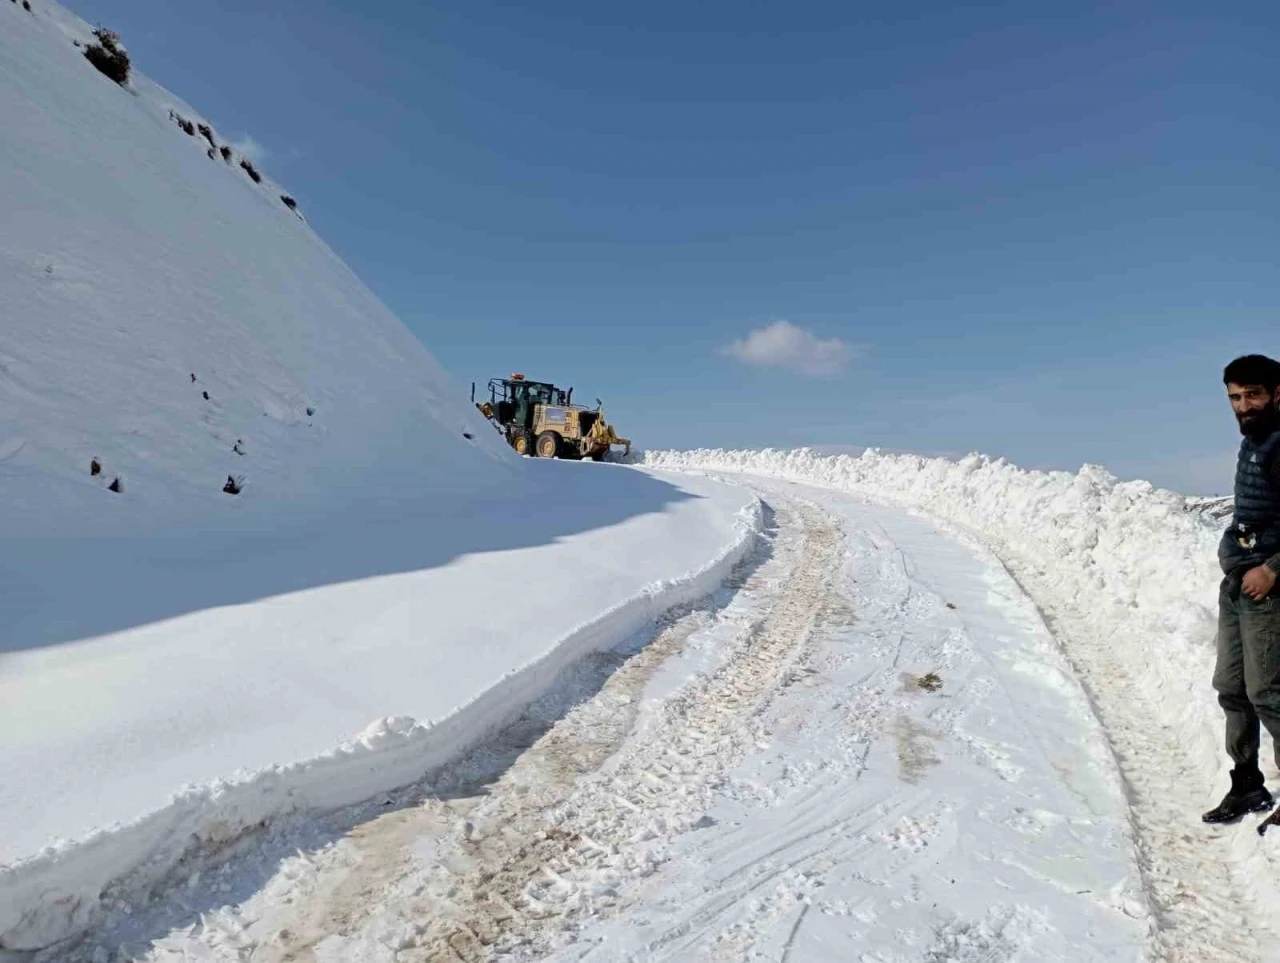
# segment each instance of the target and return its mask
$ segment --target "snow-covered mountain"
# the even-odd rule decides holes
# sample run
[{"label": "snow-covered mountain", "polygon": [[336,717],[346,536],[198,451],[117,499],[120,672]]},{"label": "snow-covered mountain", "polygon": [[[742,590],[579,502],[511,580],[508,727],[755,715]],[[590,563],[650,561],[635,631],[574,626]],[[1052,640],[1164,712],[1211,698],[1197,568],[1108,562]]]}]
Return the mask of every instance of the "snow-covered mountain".
[{"label": "snow-covered mountain", "polygon": [[215,850],[272,819],[346,804],[415,780],[508,722],[576,660],[642,629],[671,606],[709,593],[752,546],[762,518],[753,495],[704,481],[671,483],[627,468],[517,459],[425,349],[311,230],[296,201],[195,110],[133,69],[120,85],[85,56],[95,44],[120,48],[46,0],[0,3],[0,533],[0,959],[71,940],[122,899],[135,899],[194,853]]},{"label": "snow-covered mountain", "polygon": [[[303,512],[326,514],[337,505],[393,497],[408,489],[469,489],[509,474],[509,454],[469,407],[463,390],[309,227],[287,192],[234,150],[206,118],[134,69],[125,86],[108,79],[83,54],[96,40],[87,24],[53,4],[0,6],[0,207],[0,305],[4,305],[0,355],[0,525],[7,534],[91,533],[143,529]],[[223,492],[230,477],[243,489],[237,497]]]}]

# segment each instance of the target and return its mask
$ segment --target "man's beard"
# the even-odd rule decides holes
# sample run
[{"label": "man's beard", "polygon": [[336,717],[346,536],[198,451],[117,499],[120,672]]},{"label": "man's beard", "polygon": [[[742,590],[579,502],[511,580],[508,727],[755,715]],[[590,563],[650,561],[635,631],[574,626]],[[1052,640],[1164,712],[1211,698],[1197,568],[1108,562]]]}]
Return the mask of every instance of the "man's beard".
[{"label": "man's beard", "polygon": [[1242,414],[1237,414],[1237,420],[1240,428],[1241,434],[1254,439],[1261,439],[1270,435],[1280,424],[1280,415],[1274,405],[1268,404],[1262,408],[1253,410]]}]

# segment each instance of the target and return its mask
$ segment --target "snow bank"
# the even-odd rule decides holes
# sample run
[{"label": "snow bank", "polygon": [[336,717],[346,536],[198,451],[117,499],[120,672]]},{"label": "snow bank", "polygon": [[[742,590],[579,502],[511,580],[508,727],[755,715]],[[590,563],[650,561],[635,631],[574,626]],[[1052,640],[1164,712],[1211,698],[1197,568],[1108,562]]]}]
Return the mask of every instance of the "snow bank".
[{"label": "snow bank", "polygon": [[[496,616],[491,608],[486,621],[502,623],[505,633],[531,639],[534,657],[506,672],[474,699],[435,720],[396,716],[375,720],[359,736],[323,754],[287,765],[276,765],[183,790],[158,809],[124,824],[111,826],[70,843],[60,843],[0,871],[0,949],[35,949],[69,937],[91,925],[107,901],[135,899],[186,862],[217,850],[266,820],[290,813],[332,809],[414,781],[473,746],[510,721],[546,691],[565,668],[588,653],[612,646],[644,629],[665,611],[711,593],[749,552],[762,523],[759,501],[734,495],[738,508],[712,560],[679,576],[653,582],[559,636],[549,638],[507,612]],[[565,552],[544,559],[560,580],[572,575],[570,586],[589,599],[609,596],[598,579],[574,575],[575,568],[593,559],[579,547],[577,560]],[[657,553],[638,538],[608,531],[598,533],[616,554],[632,549],[653,560]],[[443,642],[463,659],[485,661],[484,649],[456,637]],[[673,558],[687,557],[697,541],[680,546],[665,530],[654,533]],[[575,593],[554,599],[559,606],[576,605],[591,610]],[[722,502],[696,506],[703,515],[724,510]],[[678,528],[698,527],[688,515],[676,520]],[[406,658],[401,663],[411,675],[422,670]],[[539,566],[539,559],[522,558],[518,567]],[[644,571],[644,559],[631,559]]]},{"label": "snow bank", "polygon": [[957,461],[867,450],[861,455],[821,455],[808,449],[747,451],[704,450],[646,452],[637,460],[649,467],[688,471],[749,473],[850,492],[875,501],[916,509],[973,533],[1013,567],[1051,618],[1070,618],[1074,629],[1111,643],[1134,678],[1152,694],[1161,714],[1151,724],[1171,727],[1205,779],[1205,795],[1225,782],[1220,719],[1212,686],[1217,588],[1221,578],[1215,553],[1222,526],[1221,505],[1160,490],[1143,481],[1121,482],[1100,467],[1086,465],[1077,474],[1022,470],[1004,461],[974,454]]}]

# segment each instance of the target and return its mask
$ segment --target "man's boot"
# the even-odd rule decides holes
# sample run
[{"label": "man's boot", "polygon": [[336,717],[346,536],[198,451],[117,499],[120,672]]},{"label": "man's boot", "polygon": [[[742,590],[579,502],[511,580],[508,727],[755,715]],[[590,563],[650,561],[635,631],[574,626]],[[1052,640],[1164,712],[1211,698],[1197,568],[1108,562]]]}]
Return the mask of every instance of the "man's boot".
[{"label": "man's boot", "polygon": [[1231,788],[1218,806],[1202,815],[1202,820],[1207,823],[1219,823],[1230,822],[1238,819],[1247,813],[1265,811],[1273,807],[1273,798],[1264,785],[1263,775],[1257,767],[1246,768],[1236,767],[1231,772]]}]

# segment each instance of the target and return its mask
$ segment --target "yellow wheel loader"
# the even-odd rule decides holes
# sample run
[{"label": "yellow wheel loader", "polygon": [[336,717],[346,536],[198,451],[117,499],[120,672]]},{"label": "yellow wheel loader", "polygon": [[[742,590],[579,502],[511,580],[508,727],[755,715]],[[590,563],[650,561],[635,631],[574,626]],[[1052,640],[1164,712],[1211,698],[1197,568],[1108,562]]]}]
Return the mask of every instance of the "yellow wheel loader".
[{"label": "yellow wheel loader", "polygon": [[488,384],[490,395],[489,401],[475,403],[475,385],[472,386],[472,399],[481,413],[493,423],[517,453],[529,456],[603,460],[613,445],[624,446],[624,455],[630,451],[630,440],[619,437],[606,420],[599,399],[594,409],[572,404],[573,389],[561,389],[549,383],[529,381],[520,373],[505,379],[491,379]]}]

